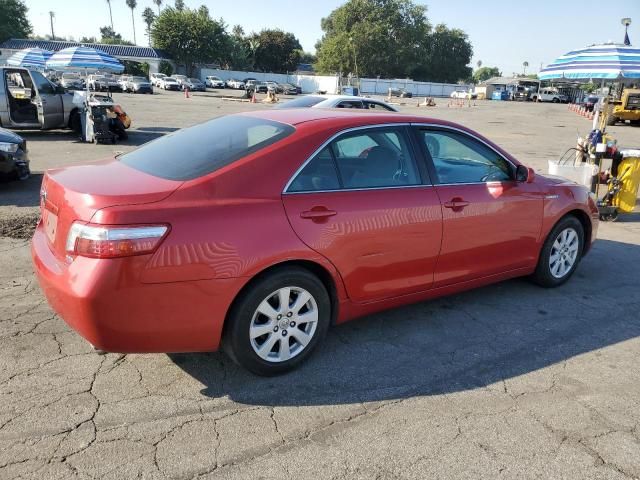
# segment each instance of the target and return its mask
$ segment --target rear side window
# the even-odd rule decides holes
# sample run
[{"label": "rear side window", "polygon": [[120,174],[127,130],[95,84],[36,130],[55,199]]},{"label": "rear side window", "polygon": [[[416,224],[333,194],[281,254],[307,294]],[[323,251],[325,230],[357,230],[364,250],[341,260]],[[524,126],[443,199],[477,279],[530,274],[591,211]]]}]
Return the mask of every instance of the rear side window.
[{"label": "rear side window", "polygon": [[119,157],[124,164],[136,169],[155,176],[171,180],[184,181],[204,176],[274,143],[288,136],[295,131],[294,126],[263,119],[241,116],[228,116],[218,118],[205,123],[176,132],[158,139]]}]

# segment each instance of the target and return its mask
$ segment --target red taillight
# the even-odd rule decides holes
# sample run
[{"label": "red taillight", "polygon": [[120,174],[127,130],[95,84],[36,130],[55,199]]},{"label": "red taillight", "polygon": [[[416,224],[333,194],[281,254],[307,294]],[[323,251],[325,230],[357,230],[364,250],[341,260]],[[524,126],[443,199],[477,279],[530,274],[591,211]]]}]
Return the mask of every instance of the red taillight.
[{"label": "red taillight", "polygon": [[75,222],[70,228],[66,244],[66,250],[69,255],[99,258],[115,258],[152,253],[158,247],[170,228],[166,225],[120,226],[107,226],[89,225]]}]

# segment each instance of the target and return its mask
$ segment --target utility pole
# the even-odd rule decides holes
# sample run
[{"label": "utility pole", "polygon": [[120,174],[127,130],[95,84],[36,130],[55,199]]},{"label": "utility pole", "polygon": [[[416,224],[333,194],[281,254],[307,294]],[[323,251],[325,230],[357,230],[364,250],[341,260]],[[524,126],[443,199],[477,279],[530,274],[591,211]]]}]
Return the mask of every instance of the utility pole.
[{"label": "utility pole", "polygon": [[55,40],[55,37],[53,23],[53,19],[55,15],[56,14],[52,11],[49,11],[50,21],[51,32],[51,36],[52,40]]}]

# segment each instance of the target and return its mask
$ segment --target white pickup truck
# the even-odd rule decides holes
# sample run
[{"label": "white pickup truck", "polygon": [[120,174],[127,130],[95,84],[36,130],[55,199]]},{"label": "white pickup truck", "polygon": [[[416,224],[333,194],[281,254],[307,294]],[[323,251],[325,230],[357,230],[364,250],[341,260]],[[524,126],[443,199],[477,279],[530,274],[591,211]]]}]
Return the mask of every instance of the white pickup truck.
[{"label": "white pickup truck", "polygon": [[542,102],[564,103],[568,103],[569,100],[567,96],[559,93],[556,89],[548,88],[543,88],[538,92],[534,93],[531,97],[533,101]]}]

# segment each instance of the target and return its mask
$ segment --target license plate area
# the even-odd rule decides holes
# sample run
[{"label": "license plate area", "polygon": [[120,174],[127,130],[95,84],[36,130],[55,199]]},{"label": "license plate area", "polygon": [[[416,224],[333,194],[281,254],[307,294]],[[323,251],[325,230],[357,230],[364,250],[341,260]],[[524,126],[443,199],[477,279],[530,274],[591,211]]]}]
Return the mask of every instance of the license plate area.
[{"label": "license plate area", "polygon": [[51,244],[54,244],[56,236],[58,219],[57,215],[49,210],[45,209],[43,211],[43,223],[46,235]]}]

